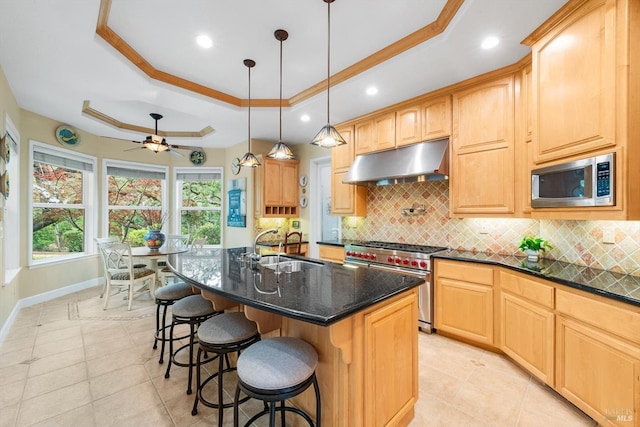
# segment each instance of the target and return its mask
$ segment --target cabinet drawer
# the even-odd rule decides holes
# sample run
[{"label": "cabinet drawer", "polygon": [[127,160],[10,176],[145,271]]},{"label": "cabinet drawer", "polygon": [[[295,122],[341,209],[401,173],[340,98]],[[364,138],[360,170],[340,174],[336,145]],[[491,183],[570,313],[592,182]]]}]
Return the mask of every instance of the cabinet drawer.
[{"label": "cabinet drawer", "polygon": [[468,262],[463,262],[443,260],[436,260],[434,272],[435,271],[436,276],[442,277],[491,286],[493,283],[493,267],[481,265]]},{"label": "cabinet drawer", "polygon": [[553,309],[554,305],[554,287],[526,278],[506,272],[502,271],[500,273],[500,285],[502,290],[505,290],[548,308]]},{"label": "cabinet drawer", "polygon": [[334,262],[339,263],[344,263],[344,247],[328,245],[324,245],[320,244],[319,247],[319,257],[320,259]]},{"label": "cabinet drawer", "polygon": [[619,337],[640,343],[640,309],[630,307],[628,309],[615,305],[610,302],[599,301],[596,297],[591,297],[583,296],[567,292],[558,288],[556,291],[556,307],[557,311],[607,331]]}]

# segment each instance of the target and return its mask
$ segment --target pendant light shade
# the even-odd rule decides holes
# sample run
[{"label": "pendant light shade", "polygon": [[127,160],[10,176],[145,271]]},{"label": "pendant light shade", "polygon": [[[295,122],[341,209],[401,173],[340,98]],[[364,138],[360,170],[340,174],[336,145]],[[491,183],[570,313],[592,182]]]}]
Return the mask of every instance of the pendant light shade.
[{"label": "pendant light shade", "polygon": [[310,143],[325,148],[332,148],[337,146],[346,144],[346,142],[336,129],[330,124],[330,65],[330,4],[335,0],[322,0],[327,3],[327,29],[328,27],[327,36],[327,113],[327,123],[316,135]]},{"label": "pendant light shade", "polygon": [[255,61],[246,58],[243,62],[248,69],[248,135],[248,152],[244,154],[239,163],[243,167],[250,167],[254,168],[262,165],[251,151],[251,68],[255,66]]},{"label": "pendant light shade", "polygon": [[288,38],[288,32],[282,29],[277,29],[274,34],[275,38],[280,42],[280,78],[279,109],[279,140],[272,148],[267,155],[267,157],[282,160],[294,159],[295,157],[293,153],[290,149],[282,140],[282,42]]}]

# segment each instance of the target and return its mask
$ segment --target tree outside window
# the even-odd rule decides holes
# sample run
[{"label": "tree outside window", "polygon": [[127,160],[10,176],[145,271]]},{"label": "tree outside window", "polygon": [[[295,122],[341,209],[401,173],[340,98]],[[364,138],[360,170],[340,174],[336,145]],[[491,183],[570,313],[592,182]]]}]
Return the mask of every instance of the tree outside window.
[{"label": "tree outside window", "polygon": [[191,239],[204,238],[207,245],[221,246],[222,210],[222,181],[221,171],[216,168],[206,170],[185,168],[176,172],[176,183],[178,207],[178,222],[181,234],[190,234]]}]

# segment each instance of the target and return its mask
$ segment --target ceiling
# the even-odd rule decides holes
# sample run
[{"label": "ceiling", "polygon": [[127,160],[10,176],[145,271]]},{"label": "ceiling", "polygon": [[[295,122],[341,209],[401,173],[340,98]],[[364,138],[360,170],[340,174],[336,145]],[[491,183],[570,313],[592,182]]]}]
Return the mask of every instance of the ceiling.
[{"label": "ceiling", "polygon": [[[105,122],[83,112],[83,104],[119,123],[153,129],[152,111],[165,115],[159,123],[159,131],[200,131],[210,125],[215,131],[199,138],[168,137],[169,143],[221,149],[247,140],[248,72],[242,61],[249,57],[257,62],[251,73],[251,138],[276,141],[279,133],[279,66],[280,44],[272,34],[279,28],[289,31],[289,39],[283,42],[283,141],[293,144],[308,142],[326,122],[327,32],[327,4],[321,0],[237,0],[224,2],[205,0],[0,0],[4,18],[0,30],[0,63],[20,107],[100,136],[138,140],[143,139],[148,130],[130,131]],[[339,123],[375,110],[518,61],[530,51],[519,43],[566,2],[561,0],[338,0],[331,4],[331,124]],[[213,39],[213,47],[205,50],[195,45],[195,37],[205,33]],[[497,35],[501,44],[490,50],[480,49],[483,38]],[[364,92],[370,85],[380,89],[373,97]],[[300,120],[303,113],[311,117],[307,123]]]}]

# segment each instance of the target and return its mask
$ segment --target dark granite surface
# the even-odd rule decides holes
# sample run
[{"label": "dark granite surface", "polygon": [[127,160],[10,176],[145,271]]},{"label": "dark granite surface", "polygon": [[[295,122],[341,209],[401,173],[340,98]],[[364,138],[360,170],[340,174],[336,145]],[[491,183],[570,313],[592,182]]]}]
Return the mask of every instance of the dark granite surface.
[{"label": "dark granite surface", "polygon": [[339,239],[335,240],[330,240],[318,241],[317,244],[328,245],[335,246],[339,246],[343,247],[348,244],[353,244],[358,242],[360,242],[356,240],[342,239]]},{"label": "dark granite surface", "polygon": [[[257,244],[259,246],[267,247],[278,246],[280,242],[284,244],[284,238],[279,240],[277,239],[260,240]],[[302,240],[301,242],[302,244],[309,243],[308,240]],[[289,244],[297,243],[297,241],[295,242],[290,242]]]},{"label": "dark granite surface", "polygon": [[291,273],[281,273],[278,277],[274,271],[261,266],[254,270],[244,266],[240,254],[251,252],[251,248],[232,248],[230,249],[200,249],[169,256],[168,263],[177,276],[198,287],[246,305],[316,324],[326,326],[348,317],[365,308],[423,283],[422,279],[389,272],[366,268],[350,268],[333,263],[292,256],[282,257],[283,261],[289,258],[318,262],[318,267]]},{"label": "dark granite surface", "polygon": [[542,258],[536,263],[528,262],[526,258],[508,255],[490,254],[466,251],[453,250],[434,254],[431,258],[439,258],[477,262],[503,266],[513,270],[528,274],[568,286],[635,305],[640,306],[640,277],[577,265],[569,263]]}]

